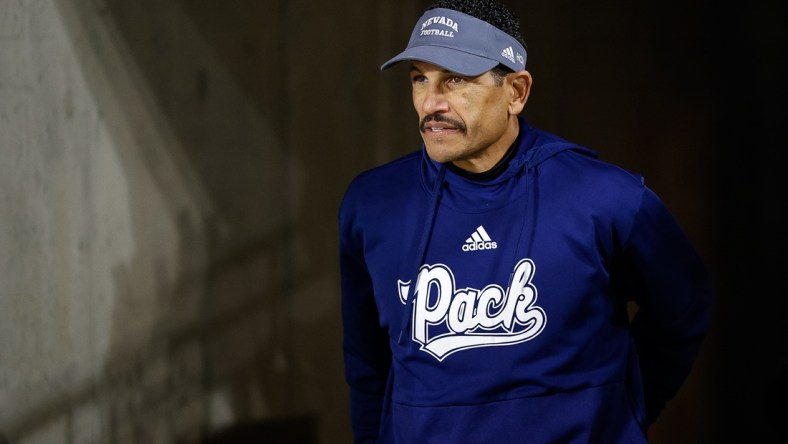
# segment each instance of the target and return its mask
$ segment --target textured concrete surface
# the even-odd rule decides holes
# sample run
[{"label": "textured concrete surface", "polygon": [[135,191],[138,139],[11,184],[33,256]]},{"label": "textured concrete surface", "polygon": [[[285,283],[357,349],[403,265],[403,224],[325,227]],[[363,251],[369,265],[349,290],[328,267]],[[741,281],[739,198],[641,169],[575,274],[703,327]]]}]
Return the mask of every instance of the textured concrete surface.
[{"label": "textured concrete surface", "polygon": [[[320,442],[345,442],[349,439],[341,360],[338,287],[335,256],[335,211],[345,182],[360,167],[343,159],[392,156],[384,147],[368,151],[347,139],[340,119],[359,119],[358,109],[333,112],[333,100],[351,105],[360,99],[355,90],[330,89],[312,78],[327,63],[357,65],[353,59],[368,53],[364,48],[336,47],[340,55],[317,50],[310,44],[316,35],[332,31],[323,14],[299,2],[240,2],[219,11],[211,2],[11,0],[0,3],[0,197],[2,201],[0,305],[0,437],[22,443],[195,442],[233,424],[293,416],[319,417]],[[374,8],[345,11],[340,4],[334,14],[390,15]],[[374,123],[360,131],[374,134]]]}]

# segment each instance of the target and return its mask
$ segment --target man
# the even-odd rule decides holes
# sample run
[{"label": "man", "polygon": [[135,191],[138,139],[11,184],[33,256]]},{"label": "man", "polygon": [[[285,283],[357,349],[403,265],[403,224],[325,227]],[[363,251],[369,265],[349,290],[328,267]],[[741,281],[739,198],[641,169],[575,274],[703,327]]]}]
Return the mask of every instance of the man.
[{"label": "man", "polygon": [[[346,376],[350,388],[352,425],[356,443],[647,443],[647,429],[685,379],[709,325],[711,290],[703,263],[669,211],[639,176],[599,160],[594,152],[535,128],[520,117],[532,85],[517,19],[503,6],[492,1],[450,0],[436,2],[417,22],[406,50],[382,65],[382,70],[401,62],[409,63],[413,100],[424,144],[421,150],[359,175],[349,186],[339,210],[340,248]],[[637,303],[638,313],[630,320],[627,305]]]}]

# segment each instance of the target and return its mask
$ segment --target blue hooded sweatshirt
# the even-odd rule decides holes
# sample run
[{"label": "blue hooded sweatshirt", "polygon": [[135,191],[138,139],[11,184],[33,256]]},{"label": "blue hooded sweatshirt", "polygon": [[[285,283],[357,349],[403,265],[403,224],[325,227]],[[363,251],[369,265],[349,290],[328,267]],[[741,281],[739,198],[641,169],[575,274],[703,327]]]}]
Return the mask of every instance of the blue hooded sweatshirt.
[{"label": "blue hooded sweatshirt", "polygon": [[[430,159],[423,149],[358,175],[349,186],[339,209],[341,286],[346,379],[350,389],[352,426],[356,443],[444,444],[449,443],[646,443],[648,427],[685,380],[709,325],[711,293],[705,265],[667,208],[637,175],[598,159],[594,152],[532,127],[520,118],[520,133],[505,171],[489,180],[474,180]],[[638,311],[631,317],[630,302]]]}]

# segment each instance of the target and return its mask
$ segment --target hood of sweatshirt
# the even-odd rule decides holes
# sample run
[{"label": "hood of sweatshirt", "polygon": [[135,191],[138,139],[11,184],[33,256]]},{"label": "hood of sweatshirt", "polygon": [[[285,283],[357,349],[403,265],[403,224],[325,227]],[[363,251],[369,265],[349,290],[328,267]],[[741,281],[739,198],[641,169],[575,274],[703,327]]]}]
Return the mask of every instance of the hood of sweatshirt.
[{"label": "hood of sweatshirt", "polygon": [[464,212],[478,212],[487,210],[490,206],[505,205],[518,198],[529,191],[517,185],[513,178],[535,173],[539,165],[562,151],[572,150],[596,158],[598,157],[597,152],[570,142],[552,134],[531,127],[523,117],[519,117],[520,133],[513,146],[515,152],[502,172],[493,179],[482,181],[477,181],[464,176],[444,171],[447,166],[429,158],[426,149],[422,144],[422,178],[425,188],[431,191],[433,199],[441,199],[440,205],[445,205]]}]

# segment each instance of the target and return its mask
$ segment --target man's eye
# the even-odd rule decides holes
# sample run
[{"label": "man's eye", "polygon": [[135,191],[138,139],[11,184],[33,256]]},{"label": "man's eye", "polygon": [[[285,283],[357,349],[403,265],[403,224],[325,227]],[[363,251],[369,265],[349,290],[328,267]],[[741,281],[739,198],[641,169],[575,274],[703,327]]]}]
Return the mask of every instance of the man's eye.
[{"label": "man's eye", "polygon": [[412,83],[423,83],[426,81],[426,77],[422,75],[413,75],[411,78]]},{"label": "man's eye", "polygon": [[460,83],[465,82],[465,79],[463,77],[455,76],[454,77],[450,77],[448,80],[449,83]]}]

